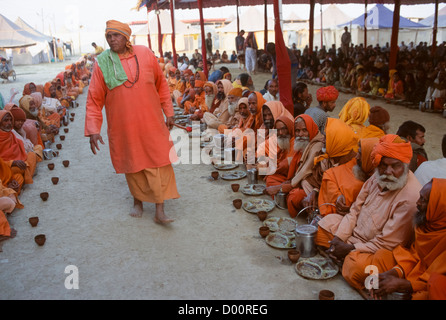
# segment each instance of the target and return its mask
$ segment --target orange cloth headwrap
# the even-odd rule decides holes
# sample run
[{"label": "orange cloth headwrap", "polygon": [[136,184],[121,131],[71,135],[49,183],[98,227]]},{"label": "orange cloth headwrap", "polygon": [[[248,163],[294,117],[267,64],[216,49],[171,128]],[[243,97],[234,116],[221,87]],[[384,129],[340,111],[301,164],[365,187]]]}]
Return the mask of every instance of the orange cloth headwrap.
[{"label": "orange cloth headwrap", "polygon": [[326,87],[322,87],[318,89],[316,93],[317,97],[317,100],[320,102],[324,102],[333,101],[337,99],[339,95],[339,91],[333,86],[328,86]]},{"label": "orange cloth headwrap", "polygon": [[396,159],[401,161],[404,163],[410,163],[413,153],[411,143],[407,142],[402,139],[397,135],[392,134],[388,134],[380,138],[379,142],[375,146],[372,153],[372,158],[374,165],[378,166],[381,161],[382,157],[387,157]]},{"label": "orange cloth headwrap", "polygon": [[349,154],[352,150],[356,151],[358,147],[358,136],[353,132],[349,126],[339,119],[333,118],[328,118],[325,131],[326,133],[326,153],[314,159],[314,164],[318,163],[324,159],[338,157],[343,156]]},{"label": "orange cloth headwrap", "polygon": [[231,89],[228,93],[228,95],[234,95],[232,96],[242,97],[242,89],[240,88],[235,88]]},{"label": "orange cloth headwrap", "polygon": [[195,87],[204,87],[205,82],[200,80],[195,80]]},{"label": "orange cloth headwrap", "polygon": [[295,118],[294,122],[296,122],[297,118],[301,118],[304,120],[306,127],[306,128],[309,133],[309,137],[310,141],[318,134],[319,130],[317,125],[314,121],[312,117],[306,114],[301,114]]},{"label": "orange cloth headwrap", "polygon": [[115,20],[110,20],[106,22],[106,28],[105,33],[112,32],[117,32],[125,36],[127,40],[126,46],[129,51],[131,52],[133,51],[131,43],[129,40],[131,35],[132,31],[128,24],[123,23]]}]

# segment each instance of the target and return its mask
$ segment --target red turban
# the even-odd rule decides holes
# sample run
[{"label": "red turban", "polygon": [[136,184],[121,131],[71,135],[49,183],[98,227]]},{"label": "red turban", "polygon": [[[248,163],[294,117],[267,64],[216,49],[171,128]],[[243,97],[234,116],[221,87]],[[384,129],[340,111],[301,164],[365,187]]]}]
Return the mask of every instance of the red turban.
[{"label": "red turban", "polygon": [[26,119],[26,115],[24,111],[20,108],[16,106],[10,109],[10,111],[14,119],[14,121],[21,120],[25,121]]},{"label": "red turban", "polygon": [[411,143],[407,142],[402,139],[397,135],[392,134],[388,134],[382,137],[381,137],[379,141],[375,146],[371,154],[372,160],[375,166],[378,166],[381,161],[382,157],[387,157],[396,159],[401,161],[404,163],[410,163],[413,153]]},{"label": "red turban", "polygon": [[193,75],[193,72],[189,69],[187,69],[183,71],[183,74],[186,74]]},{"label": "red turban", "polygon": [[337,99],[339,95],[339,91],[333,86],[328,86],[326,87],[322,87],[318,89],[316,93],[317,95],[317,100],[320,102],[324,102],[333,101]]},{"label": "red turban", "polygon": [[390,121],[390,116],[386,109],[383,108],[379,106],[375,106],[370,109],[369,119],[369,123],[376,126],[378,125],[382,125]]}]

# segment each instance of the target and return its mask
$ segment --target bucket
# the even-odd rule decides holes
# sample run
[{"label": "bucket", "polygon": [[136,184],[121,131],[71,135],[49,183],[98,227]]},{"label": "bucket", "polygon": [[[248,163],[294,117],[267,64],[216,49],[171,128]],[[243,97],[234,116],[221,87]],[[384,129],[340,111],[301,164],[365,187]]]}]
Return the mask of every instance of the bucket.
[{"label": "bucket", "polygon": [[295,233],[296,249],[301,252],[301,257],[306,258],[312,257],[316,255],[317,251],[315,242],[315,238],[318,228],[312,225],[307,224],[301,225],[296,228],[294,232]]}]

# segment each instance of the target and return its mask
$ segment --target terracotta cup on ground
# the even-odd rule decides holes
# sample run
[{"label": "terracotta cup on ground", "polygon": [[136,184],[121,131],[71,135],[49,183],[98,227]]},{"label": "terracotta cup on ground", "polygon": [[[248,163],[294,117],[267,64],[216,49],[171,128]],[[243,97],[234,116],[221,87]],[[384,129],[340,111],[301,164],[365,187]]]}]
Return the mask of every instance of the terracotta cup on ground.
[{"label": "terracotta cup on ground", "polygon": [[215,180],[217,180],[219,176],[219,172],[217,171],[213,171],[211,174],[212,178]]},{"label": "terracotta cup on ground", "polygon": [[265,220],[267,216],[267,212],[265,211],[259,211],[257,214],[258,217],[260,221],[264,221]]},{"label": "terracotta cup on ground", "polygon": [[43,201],[47,201],[48,197],[49,197],[49,193],[47,192],[43,192],[39,194],[41,195],[40,196]]},{"label": "terracotta cup on ground", "polygon": [[233,204],[236,209],[240,209],[242,205],[242,199],[235,199],[234,201],[233,199]]},{"label": "terracotta cup on ground", "polygon": [[58,181],[59,183],[59,178],[57,177],[52,177],[51,180],[54,185],[57,185]]},{"label": "terracotta cup on ground", "polygon": [[321,290],[319,293],[319,300],[334,300],[335,296],[334,292],[333,292],[329,290]]},{"label": "terracotta cup on ground", "polygon": [[57,149],[61,150],[60,149],[62,148],[62,144],[56,144]]},{"label": "terracotta cup on ground", "polygon": [[70,120],[72,122],[74,122],[74,117],[71,117]]},{"label": "terracotta cup on ground", "polygon": [[55,166],[55,164],[53,163],[49,163],[48,166],[49,170],[53,170]]},{"label": "terracotta cup on ground", "polygon": [[291,249],[292,250],[288,250],[288,258],[294,263],[295,263],[299,260],[300,256],[300,252],[299,250]]},{"label": "terracotta cup on ground", "polygon": [[267,236],[270,232],[270,231],[269,227],[265,226],[261,226],[259,229],[259,233],[263,238]]},{"label": "terracotta cup on ground", "polygon": [[64,160],[63,163],[64,167],[68,167],[70,162],[68,161],[70,160]]},{"label": "terracotta cup on ground", "polygon": [[65,135],[60,135],[60,140],[63,141],[65,140]]},{"label": "terracotta cup on ground", "polygon": [[64,132],[67,133],[69,132],[69,128],[64,128]]},{"label": "terracotta cup on ground", "polygon": [[240,184],[234,183],[235,184],[231,184],[231,189],[232,187],[233,192],[237,192],[239,190]]},{"label": "terracotta cup on ground", "polygon": [[43,246],[46,241],[46,236],[44,234],[40,234],[36,236],[35,237],[35,241],[39,246]]},{"label": "terracotta cup on ground", "polygon": [[39,218],[37,217],[30,217],[29,219],[29,223],[30,223],[32,227],[36,227],[39,221]]},{"label": "terracotta cup on ground", "polygon": [[70,114],[73,118],[75,115],[74,111],[73,113],[70,113]]}]

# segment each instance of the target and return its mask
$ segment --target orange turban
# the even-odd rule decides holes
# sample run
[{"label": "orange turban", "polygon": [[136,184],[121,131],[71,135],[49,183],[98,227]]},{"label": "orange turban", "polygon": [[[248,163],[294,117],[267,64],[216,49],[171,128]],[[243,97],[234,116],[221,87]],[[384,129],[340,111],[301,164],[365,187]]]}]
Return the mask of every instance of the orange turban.
[{"label": "orange turban", "polygon": [[339,95],[339,91],[333,86],[328,86],[326,87],[322,87],[318,89],[316,93],[317,97],[317,100],[320,102],[324,102],[333,101],[337,99]]},{"label": "orange turban", "polygon": [[129,40],[131,35],[132,31],[128,24],[123,23],[115,20],[110,20],[106,22],[106,29],[105,33],[112,32],[117,32],[125,36],[127,40],[126,46],[129,51],[131,52],[133,51],[131,43]]},{"label": "orange turban", "polygon": [[195,87],[204,87],[205,82],[200,80],[195,80]]},{"label": "orange turban", "polygon": [[330,158],[339,157],[349,154],[353,150],[357,151],[358,145],[358,137],[349,126],[339,119],[333,118],[328,118],[325,131],[326,133],[326,153],[320,156],[315,158],[314,164],[316,164],[324,159]]},{"label": "orange turban", "polygon": [[376,167],[373,163],[371,156],[371,154],[373,150],[375,145],[379,142],[379,138],[373,137],[371,138],[365,138],[360,140],[361,150],[361,165],[362,169],[366,174],[370,176],[373,171]]},{"label": "orange turban", "polygon": [[378,166],[381,161],[382,157],[387,157],[396,159],[401,161],[404,163],[410,163],[413,153],[411,143],[407,142],[402,139],[397,135],[392,134],[388,134],[380,138],[379,142],[375,146],[371,155],[374,165]]},{"label": "orange turban", "polygon": [[10,111],[13,117],[13,119],[14,121],[21,120],[25,121],[26,119],[26,115],[24,111],[20,108],[17,106],[15,106],[11,108]]},{"label": "orange turban", "polygon": [[231,89],[228,93],[228,95],[234,95],[232,96],[242,97],[242,91],[244,91],[240,88],[235,88]]}]

